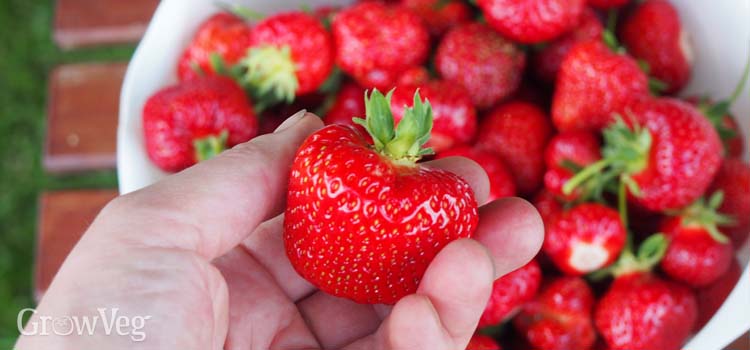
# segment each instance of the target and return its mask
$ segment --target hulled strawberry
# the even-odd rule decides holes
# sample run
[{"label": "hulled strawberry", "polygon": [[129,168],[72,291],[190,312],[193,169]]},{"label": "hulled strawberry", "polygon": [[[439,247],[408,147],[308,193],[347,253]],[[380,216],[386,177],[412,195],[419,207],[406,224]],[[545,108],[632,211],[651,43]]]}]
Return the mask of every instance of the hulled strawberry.
[{"label": "hulled strawberry", "polygon": [[424,99],[429,101],[432,108],[433,120],[433,127],[431,137],[427,145],[437,152],[443,151],[457,145],[465,144],[473,140],[476,133],[477,125],[476,111],[467,93],[459,86],[443,81],[433,81],[417,86],[399,86],[394,90],[391,102],[394,119],[398,124],[403,116],[407,106],[411,105],[415,91],[419,90],[420,94]]},{"label": "hulled strawberry", "polygon": [[529,44],[551,40],[563,34],[571,29],[578,23],[578,19],[584,7],[585,0],[478,0],[477,2],[483,13],[485,18],[490,25],[505,37],[518,42]]},{"label": "hulled strawberry", "polygon": [[587,0],[587,2],[590,6],[602,9],[609,9],[619,7],[621,7],[629,3],[630,0]]},{"label": "hulled strawberry", "polygon": [[437,154],[437,158],[442,158],[454,156],[460,156],[468,158],[478,163],[484,170],[487,174],[490,184],[490,192],[487,201],[490,202],[500,198],[516,196],[516,189],[513,177],[511,173],[498,155],[492,152],[474,147],[468,146],[460,146]]},{"label": "hulled strawberry", "polygon": [[595,12],[589,8],[584,8],[577,25],[573,29],[562,36],[550,42],[534,55],[533,66],[536,75],[543,80],[551,83],[555,82],[560,66],[562,62],[573,46],[578,43],[598,39],[602,37],[603,27]]},{"label": "hulled strawberry", "polygon": [[[345,83],[338,92],[333,103],[326,113],[323,119],[326,125],[336,124],[349,125],[361,127],[353,122],[353,117],[361,117],[365,115],[365,105],[363,97],[366,90],[355,83]],[[364,132],[364,128],[360,129]]]},{"label": "hulled strawberry", "polygon": [[611,178],[618,177],[631,195],[634,202],[643,207],[652,211],[659,211],[679,209],[691,204],[703,195],[710,184],[721,163],[721,144],[717,133],[709,122],[692,106],[679,100],[668,98],[644,98],[630,105],[626,121],[620,120],[604,131],[603,159],[587,167],[566,183],[563,192],[570,193],[585,180],[597,177]]},{"label": "hulled strawberry", "polygon": [[538,296],[532,301],[524,306],[513,321],[515,327],[533,347],[545,350],[586,350],[592,347],[596,339],[596,334],[592,320],[592,311],[594,303],[594,295],[587,283],[579,277],[558,277],[543,286]]},{"label": "hulled strawberry", "polygon": [[631,55],[647,64],[649,74],[666,84],[665,93],[675,93],[685,86],[690,77],[692,67],[693,53],[686,32],[681,23],[678,12],[668,0],[647,0],[640,3],[623,22],[619,29],[620,39]]},{"label": "hulled strawberry", "polygon": [[489,108],[512,94],[519,86],[525,65],[525,54],[515,44],[499,35],[487,25],[476,23],[471,23],[455,27],[446,34],[438,45],[435,60],[437,70],[444,79],[463,86],[471,97],[475,105],[481,109]]},{"label": "hulled strawberry", "polygon": [[325,82],[331,72],[333,65],[333,45],[329,34],[317,18],[304,12],[297,11],[278,14],[267,18],[257,24],[252,31],[250,41],[251,47],[246,56],[239,64],[246,70],[240,79],[253,95],[256,102],[268,104],[293,101],[295,96],[313,92]]},{"label": "hulled strawberry", "polygon": [[493,290],[487,305],[480,319],[478,326],[480,328],[496,325],[512,317],[524,304],[533,299],[536,294],[541,283],[541,270],[539,265],[536,260],[532,260],[527,264],[520,268],[496,280],[493,285]]},{"label": "hulled strawberry", "polygon": [[470,21],[472,16],[472,11],[468,4],[462,1],[454,0],[400,0],[401,5],[411,10],[416,14],[421,17],[428,27],[433,36],[439,36],[446,32],[450,28]]},{"label": "hulled strawberry", "polygon": [[492,338],[488,336],[479,334],[474,334],[470,340],[468,346],[467,344],[466,350],[502,350],[502,347]]},{"label": "hulled strawberry", "polygon": [[609,289],[596,305],[594,316],[596,327],[610,349],[647,350],[679,350],[691,333],[697,317],[697,306],[695,297],[692,291],[686,287],[673,282],[663,280],[653,274],[645,272],[634,272],[618,276]]},{"label": "hulled strawberry", "polygon": [[198,77],[202,74],[211,74],[215,73],[211,63],[211,56],[215,54],[228,64],[235,64],[245,55],[250,45],[250,36],[251,30],[250,26],[237,16],[227,13],[219,13],[208,18],[199,28],[178,61],[177,70],[178,78],[182,81]]},{"label": "hulled strawberry", "polygon": [[415,94],[413,106],[404,112],[404,117],[395,129],[389,99],[376,90],[366,100],[366,120],[357,119],[368,131],[375,143],[371,146],[355,128],[341,125],[330,125],[314,133],[302,144],[292,164],[284,223],[284,241],[287,254],[295,270],[318,288],[330,294],[363,303],[378,303],[393,304],[405,295],[414,293],[429,263],[444,246],[456,239],[470,237],[476,229],[478,221],[477,204],[470,186],[456,174],[415,164],[420,157],[431,152],[421,147],[428,141],[432,124],[432,113],[429,103],[423,103],[419,94]]},{"label": "hulled strawberry", "polygon": [[598,270],[611,264],[617,259],[625,245],[627,234],[619,213],[617,211],[600,204],[586,203],[574,207],[562,214],[549,225],[542,249],[562,272],[572,275],[582,275]]},{"label": "hulled strawberry", "polygon": [[625,113],[628,105],[634,100],[648,94],[648,79],[635,61],[626,55],[612,52],[605,44],[599,41],[588,41],[574,46],[560,65],[552,107],[552,120],[559,131],[567,131],[579,129],[598,130],[611,123],[614,113]]},{"label": "hulled strawberry", "polygon": [[242,89],[233,80],[223,77],[213,76],[192,79],[163,89],[151,96],[145,103],[142,116],[145,145],[149,158],[163,170],[171,172],[179,171],[192,165],[199,161],[207,159],[234,145],[250,140],[258,131],[258,122],[251,105]]},{"label": "hulled strawberry", "polygon": [[724,303],[734,289],[742,274],[742,268],[736,259],[732,259],[730,266],[724,274],[711,284],[696,290],[696,295],[698,306],[698,321],[696,325],[695,330],[703,328]]},{"label": "hulled strawberry", "polygon": [[554,136],[547,145],[545,152],[545,161],[547,168],[544,178],[545,188],[559,197],[569,201],[574,200],[580,196],[580,190],[569,194],[563,193],[563,187],[568,180],[575,175],[576,171],[601,159],[600,148],[600,143],[598,138],[594,133],[587,131],[571,131],[561,133]]},{"label": "hulled strawberry", "polygon": [[552,132],[552,128],[547,117],[542,110],[534,105],[523,102],[510,102],[501,105],[490,112],[480,124],[477,142],[478,146],[499,154],[501,158],[508,166],[514,177],[518,191],[522,194],[531,194],[542,185],[544,170],[544,150]]},{"label": "hulled strawberry", "polygon": [[716,192],[707,203],[703,198],[683,210],[675,216],[667,219],[661,226],[661,230],[668,238],[670,242],[666,253],[660,264],[662,270],[671,278],[693,287],[701,287],[712,283],[724,274],[728,269],[733,258],[733,250],[728,238],[718,230],[718,225],[732,222],[731,218],[718,214],[717,210],[723,199],[723,192]]},{"label": "hulled strawberry", "polygon": [[740,247],[747,238],[750,233],[750,165],[738,159],[726,159],[723,163],[711,187],[712,192],[721,191],[724,193],[724,200],[722,205],[719,209],[720,212],[733,218],[734,222],[730,224],[726,224],[721,227],[722,231],[727,233],[736,247]]},{"label": "hulled strawberry", "polygon": [[336,16],[332,27],[336,48],[336,62],[342,70],[355,78],[360,85],[368,88],[373,87],[385,90],[391,89],[401,73],[424,62],[428,56],[430,38],[426,27],[419,17],[402,7],[375,2],[366,2],[357,4],[342,11]]}]

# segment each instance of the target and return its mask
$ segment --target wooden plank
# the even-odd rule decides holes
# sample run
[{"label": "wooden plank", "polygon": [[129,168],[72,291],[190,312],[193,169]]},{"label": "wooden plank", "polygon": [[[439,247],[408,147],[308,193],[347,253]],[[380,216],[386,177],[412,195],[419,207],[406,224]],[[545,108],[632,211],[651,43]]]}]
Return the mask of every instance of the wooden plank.
[{"label": "wooden plank", "polygon": [[127,65],[126,63],[98,63],[65,65],[57,67],[50,76],[48,91],[48,113],[47,135],[43,163],[46,170],[52,172],[67,172],[115,168],[116,162],[116,135],[120,89]]},{"label": "wooden plank", "polygon": [[746,333],[740,337],[734,342],[725,349],[727,350],[750,350],[750,333]]},{"label": "wooden plank", "polygon": [[54,39],[58,46],[67,49],[78,47],[107,44],[133,43],[139,40],[145,31],[146,27],[158,4],[159,0],[57,0],[54,21]]},{"label": "wooden plank", "polygon": [[117,190],[74,190],[43,193],[40,198],[39,217],[35,266],[34,287],[34,297],[39,301],[67,256],[104,205],[117,196]]}]

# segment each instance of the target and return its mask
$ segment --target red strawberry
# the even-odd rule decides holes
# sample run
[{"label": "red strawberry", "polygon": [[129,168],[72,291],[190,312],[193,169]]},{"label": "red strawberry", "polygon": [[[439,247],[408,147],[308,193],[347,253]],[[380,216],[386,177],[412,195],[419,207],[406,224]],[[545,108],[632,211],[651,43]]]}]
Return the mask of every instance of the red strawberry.
[{"label": "red strawberry", "polygon": [[502,350],[502,347],[491,337],[479,334],[473,335],[468,344],[466,350]]},{"label": "red strawberry", "polygon": [[555,195],[543,188],[533,199],[533,204],[540,214],[545,225],[546,230],[548,230],[549,226],[563,211],[563,206],[558,200]]},{"label": "red strawberry", "polygon": [[697,290],[696,294],[698,305],[698,321],[695,330],[703,328],[723,304],[727,298],[734,289],[742,274],[742,269],[736,259],[732,259],[728,270],[718,279],[709,285]]},{"label": "red strawberry", "polygon": [[397,85],[413,86],[427,84],[430,80],[430,74],[428,70],[423,66],[415,66],[403,72],[399,77],[397,81]]},{"label": "red strawberry", "polygon": [[400,7],[374,2],[367,2],[354,5],[342,11],[336,17],[332,27],[336,46],[336,62],[342,70],[352,76],[364,87],[374,87],[385,90],[392,88],[401,73],[424,62],[427,57],[429,49],[429,33],[421,19],[408,10]]},{"label": "red strawberry", "polygon": [[329,34],[317,18],[304,12],[299,11],[278,14],[265,19],[255,26],[251,34],[251,47],[245,59],[241,62],[247,71],[241,79],[250,89],[257,102],[268,100],[272,103],[280,101],[291,102],[295,96],[313,92],[325,82],[331,72],[333,65],[333,45]]},{"label": "red strawberry", "polygon": [[598,39],[602,37],[603,27],[595,12],[589,8],[584,8],[582,13],[575,28],[555,40],[550,42],[540,51],[535,54],[533,67],[538,77],[547,82],[554,82],[562,62],[573,46],[578,43]]},{"label": "red strawberry", "polygon": [[[594,178],[596,174],[604,178],[609,178],[619,175],[621,182],[626,185],[635,203],[652,211],[660,211],[682,208],[694,202],[705,193],[721,163],[721,144],[717,133],[709,122],[692,106],[679,100],[668,98],[645,98],[629,106],[628,121],[633,126],[628,126],[621,120],[604,131],[605,144],[602,152],[604,159],[589,166],[566,183],[564,190],[567,194],[586,179]],[[611,167],[601,175],[601,170],[608,166]]]},{"label": "red strawberry", "polygon": [[679,91],[689,80],[692,68],[693,52],[687,37],[687,33],[682,26],[678,12],[670,2],[665,0],[647,0],[640,3],[637,7],[623,22],[619,29],[619,36],[630,54],[648,64],[649,74],[667,85],[664,92],[671,93]]},{"label": "red strawberry", "polygon": [[575,174],[576,170],[591,164],[597,161],[601,158],[600,151],[600,143],[597,137],[594,133],[586,131],[572,131],[560,133],[554,136],[547,145],[545,152],[545,161],[547,168],[544,178],[545,188],[561,198],[568,200],[573,200],[578,197],[579,193],[563,194],[563,185]]},{"label": "red strawberry", "polygon": [[510,102],[499,106],[492,111],[485,117],[480,126],[477,142],[478,146],[499,154],[514,176],[519,194],[532,194],[542,183],[544,172],[544,149],[552,133],[552,129],[548,119],[540,108],[526,102]]},{"label": "red strawberry", "polygon": [[500,198],[516,196],[516,189],[512,175],[498,155],[483,149],[467,146],[461,146],[459,147],[450,149],[438,154],[437,158],[443,158],[453,156],[460,156],[468,158],[478,163],[486,172],[490,182],[490,193],[487,202],[490,202]]},{"label": "red strawberry", "polygon": [[432,108],[433,120],[432,135],[427,145],[437,152],[446,150],[454,146],[470,142],[475,137],[477,126],[477,118],[475,109],[469,97],[461,87],[444,81],[433,81],[419,86],[401,86],[395,89],[392,96],[392,110],[395,122],[399,123],[403,116],[406,107],[412,105],[414,93],[418,88],[422,97],[430,102]]},{"label": "red strawberry", "polygon": [[671,278],[693,287],[701,287],[711,284],[727,271],[733,258],[733,250],[728,238],[716,227],[719,223],[732,221],[716,212],[723,198],[723,194],[720,192],[711,197],[708,203],[702,199],[685,209],[679,214],[664,221],[660,229],[670,240],[669,246],[661,264],[661,269]]},{"label": "red strawberry", "polygon": [[429,140],[432,117],[429,104],[423,104],[419,95],[415,95],[415,106],[407,110],[395,133],[388,99],[375,89],[366,101],[367,119],[362,121],[375,143],[373,147],[355,128],[339,125],[330,125],[314,133],[302,144],[292,164],[284,223],[284,239],[287,255],[298,273],[317,287],[330,294],[363,303],[378,303],[393,304],[405,295],[414,293],[429,263],[445,245],[456,239],[470,237],[476,229],[478,221],[477,203],[469,185],[457,175],[438,169],[424,167],[414,163],[429,150],[420,148]]},{"label": "red strawberry", "polygon": [[594,295],[585,281],[577,277],[559,277],[546,284],[535,299],[523,307],[513,322],[516,329],[523,334],[527,341],[536,348],[547,350],[586,350],[592,347],[596,339],[596,335],[591,315],[594,303]]},{"label": "red strawberry", "polygon": [[597,329],[611,349],[646,350],[679,350],[693,329],[697,316],[697,308],[695,296],[691,290],[673,282],[665,281],[649,273],[636,272],[618,276],[608,291],[599,301],[595,308],[594,318]]},{"label": "red strawberry", "polygon": [[625,244],[627,234],[618,212],[601,204],[585,203],[574,207],[561,215],[549,225],[542,249],[562,272],[572,275],[581,275],[598,270],[614,262],[618,257]]},{"label": "red strawberry", "polygon": [[194,79],[162,89],[148,99],[143,110],[143,126],[145,143],[147,152],[152,161],[163,170],[172,172],[179,171],[192,165],[199,161],[207,159],[234,145],[247,141],[258,133],[258,123],[250,103],[242,89],[234,82],[227,78],[214,76]]},{"label": "red strawberry", "polygon": [[251,30],[250,26],[237,16],[226,13],[217,13],[201,24],[193,38],[179,60],[177,67],[178,78],[182,81],[195,78],[199,76],[198,70],[208,74],[215,73],[210,62],[211,54],[217,54],[226,63],[231,65],[236,63],[245,55],[250,44],[250,36]]},{"label": "red strawberry", "polygon": [[471,8],[464,1],[450,0],[400,0],[401,5],[411,10],[423,19],[433,36],[440,36],[452,27],[469,22],[472,16]]},{"label": "red strawberry", "polygon": [[627,56],[613,52],[600,41],[591,41],[575,45],[560,65],[552,108],[552,120],[559,131],[566,131],[580,129],[598,130],[608,125],[612,120],[613,113],[624,113],[626,107],[635,99],[648,94],[648,79],[634,60]]},{"label": "red strawberry", "polygon": [[750,233],[750,166],[739,159],[726,159],[720,169],[711,187],[711,192],[722,191],[724,195],[724,200],[722,205],[719,209],[720,212],[729,216],[735,220],[734,224],[722,226],[722,231],[728,233],[736,247],[740,247],[747,238]]},{"label": "red strawberry", "polygon": [[341,88],[337,94],[333,103],[323,118],[326,125],[337,124],[357,126],[364,132],[364,128],[352,122],[354,117],[364,117],[365,113],[365,105],[363,97],[366,90],[355,83],[346,83]]},{"label": "red strawberry", "polygon": [[464,87],[472,98],[475,105],[481,109],[490,107],[513,93],[519,85],[525,65],[525,54],[515,44],[499,35],[486,25],[477,23],[471,23],[453,28],[445,35],[439,44],[435,59],[437,70],[444,79],[451,81]]},{"label": "red strawberry", "polygon": [[477,0],[478,4],[481,9],[488,23],[495,29],[504,36],[515,41],[528,44],[541,42],[556,38],[573,28],[577,23],[585,4],[585,0]]},{"label": "red strawberry", "polygon": [[587,0],[587,3],[591,6],[602,9],[609,9],[617,7],[621,7],[629,3],[630,0]]},{"label": "red strawberry", "polygon": [[688,102],[694,105],[709,119],[716,129],[723,142],[726,157],[741,158],[744,154],[744,136],[734,116],[729,113],[728,109],[734,101],[732,100],[721,101],[717,103],[713,103],[710,99],[692,96],[685,99]]},{"label": "red strawberry", "polygon": [[493,290],[487,305],[479,321],[478,328],[482,328],[496,325],[512,317],[519,309],[525,303],[533,299],[536,294],[541,282],[541,270],[539,265],[536,260],[532,260],[527,264],[520,268],[496,280],[493,285]]}]

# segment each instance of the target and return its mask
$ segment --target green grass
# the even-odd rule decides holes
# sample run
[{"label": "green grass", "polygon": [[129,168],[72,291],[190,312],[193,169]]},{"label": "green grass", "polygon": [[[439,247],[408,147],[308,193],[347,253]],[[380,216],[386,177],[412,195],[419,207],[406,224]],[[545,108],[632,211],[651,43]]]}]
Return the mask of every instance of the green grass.
[{"label": "green grass", "polygon": [[37,213],[37,201],[40,191],[76,188],[111,188],[116,186],[116,177],[113,171],[65,176],[46,175],[41,166],[41,157],[45,126],[46,86],[48,73],[56,64],[91,61],[128,60],[134,47],[126,46],[78,50],[64,53],[52,43],[51,23],[54,1],[0,0],[0,349],[9,349],[17,336],[16,317],[21,309],[33,306],[31,281]]}]

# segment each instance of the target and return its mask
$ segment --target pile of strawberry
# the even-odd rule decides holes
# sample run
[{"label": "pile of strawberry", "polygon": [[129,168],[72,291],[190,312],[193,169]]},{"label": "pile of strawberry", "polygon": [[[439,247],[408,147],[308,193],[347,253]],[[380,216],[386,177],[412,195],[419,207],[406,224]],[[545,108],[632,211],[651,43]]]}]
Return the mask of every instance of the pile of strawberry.
[{"label": "pile of strawberry", "polygon": [[[742,161],[745,141],[728,107],[737,99],[747,77],[741,77],[735,94],[717,102],[709,97],[676,97],[691,77],[692,53],[676,9],[666,0],[476,0],[403,0],[399,1],[360,1],[349,7],[293,11],[261,18],[251,11],[238,8],[212,16],[201,25],[176,66],[179,83],[158,92],[147,101],[143,113],[144,140],[149,157],[164,171],[176,172],[260,134],[271,132],[288,116],[301,109],[317,112],[329,126],[313,135],[300,149],[292,169],[285,232],[288,254],[298,272],[321,289],[361,302],[391,304],[415,289],[430,259],[450,240],[471,236],[477,224],[477,205],[469,186],[455,174],[419,167],[419,160],[454,156],[470,157],[484,168],[490,179],[491,199],[518,195],[533,201],[545,221],[546,238],[538,258],[498,280],[469,349],[500,349],[499,341],[514,349],[564,350],[609,349],[676,350],[709,319],[733,287],[741,272],[734,252],[750,233],[750,166]],[[427,235],[407,244],[396,239],[404,232],[449,227],[446,237]],[[429,218],[399,216],[398,210],[427,205],[448,215]],[[345,188],[357,194],[334,200],[327,193]],[[334,249],[348,234],[347,251]],[[351,237],[360,227],[364,236]]]}]

